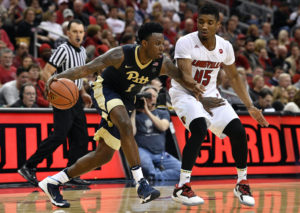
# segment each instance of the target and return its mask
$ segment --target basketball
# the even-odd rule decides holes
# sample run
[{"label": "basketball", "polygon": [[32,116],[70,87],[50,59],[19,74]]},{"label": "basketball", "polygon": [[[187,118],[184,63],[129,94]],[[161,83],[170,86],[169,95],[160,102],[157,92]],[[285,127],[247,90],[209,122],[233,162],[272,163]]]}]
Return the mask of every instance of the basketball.
[{"label": "basketball", "polygon": [[52,81],[49,87],[48,99],[53,106],[59,109],[68,109],[75,105],[77,101],[79,96],[79,92],[78,88],[73,81],[70,80],[65,78],[61,78],[54,81]]}]

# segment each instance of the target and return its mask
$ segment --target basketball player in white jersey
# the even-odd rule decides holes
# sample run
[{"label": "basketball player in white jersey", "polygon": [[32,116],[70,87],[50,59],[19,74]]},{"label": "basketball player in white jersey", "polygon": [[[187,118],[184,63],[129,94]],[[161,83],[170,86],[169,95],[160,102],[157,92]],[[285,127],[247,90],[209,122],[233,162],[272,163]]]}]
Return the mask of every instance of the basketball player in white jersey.
[{"label": "basketball player in white jersey", "polygon": [[[201,144],[205,137],[208,129],[212,131],[217,136],[221,138],[228,136],[231,142],[233,156],[237,167],[238,178],[234,193],[242,204],[250,206],[255,206],[255,201],[251,194],[249,185],[247,179],[247,143],[245,131],[237,115],[229,103],[225,99],[225,105],[206,111],[201,103],[190,92],[185,89],[176,81],[172,79],[172,87],[169,92],[171,97],[172,104],[178,116],[187,129],[191,132],[191,136],[184,147],[182,155],[182,164],[179,184],[176,185],[172,196],[173,200],[188,205],[198,205],[204,203],[203,199],[195,195],[191,188],[190,182],[191,172],[196,159],[201,147]],[[202,97],[221,97],[216,86],[217,76],[221,66],[231,80],[231,86],[243,102],[247,108],[249,113],[261,126],[266,127],[268,123],[263,116],[260,110],[255,108],[236,69],[234,52],[231,44],[215,34],[220,26],[218,9],[211,5],[207,4],[199,9],[198,26],[198,32],[194,32],[180,38],[177,42],[175,50],[175,57],[177,65],[187,75],[192,75],[195,81],[205,86],[205,91]]]}]

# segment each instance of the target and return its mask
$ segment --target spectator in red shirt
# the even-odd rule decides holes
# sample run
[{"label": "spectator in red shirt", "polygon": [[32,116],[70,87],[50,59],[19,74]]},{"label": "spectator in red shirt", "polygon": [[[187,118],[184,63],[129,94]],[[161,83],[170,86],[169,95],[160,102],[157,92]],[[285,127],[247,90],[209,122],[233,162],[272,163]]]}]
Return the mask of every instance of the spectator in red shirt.
[{"label": "spectator in red shirt", "polygon": [[175,44],[177,33],[174,32],[171,28],[171,23],[172,25],[170,18],[166,17],[164,17],[163,20],[163,26],[164,30],[163,33],[165,37],[169,40],[172,45],[176,45]]},{"label": "spectator in red shirt", "polygon": [[37,61],[42,69],[43,69],[46,64],[50,58],[51,56],[51,46],[49,44],[46,43],[42,44],[39,48],[39,56],[41,57],[37,58]]},{"label": "spectator in red shirt", "polygon": [[0,83],[3,84],[5,83],[16,79],[16,69],[13,65],[12,67],[13,56],[13,52],[10,49],[6,48],[5,48],[0,51]]},{"label": "spectator in red shirt", "polygon": [[23,57],[29,54],[29,47],[27,43],[25,42],[19,42],[21,43],[17,43],[16,48],[16,54],[13,60],[13,66],[17,68],[21,66],[22,65],[22,61]]},{"label": "spectator in red shirt", "polygon": [[9,38],[5,30],[3,29],[2,28],[4,20],[4,16],[1,16],[0,14],[0,49],[8,47],[6,48],[8,48],[12,50],[13,51],[14,51],[14,47]]},{"label": "spectator in red shirt", "polygon": [[106,18],[105,16],[100,14],[101,15],[98,15],[96,19],[97,23],[101,28],[103,30],[110,30],[110,29],[107,23],[106,22]]},{"label": "spectator in red shirt", "polygon": [[56,22],[56,23],[61,24],[64,22],[63,11],[68,8],[69,1],[67,0],[59,0],[58,3],[58,10],[56,12],[57,17]]},{"label": "spectator in red shirt", "polygon": [[31,65],[28,70],[29,77],[29,81],[34,85],[36,92],[37,97],[36,102],[39,107],[49,107],[49,103],[47,99],[46,101],[44,94],[45,88],[45,84],[44,82],[40,80],[40,75],[41,69],[38,64],[34,64],[36,63],[32,64]]}]

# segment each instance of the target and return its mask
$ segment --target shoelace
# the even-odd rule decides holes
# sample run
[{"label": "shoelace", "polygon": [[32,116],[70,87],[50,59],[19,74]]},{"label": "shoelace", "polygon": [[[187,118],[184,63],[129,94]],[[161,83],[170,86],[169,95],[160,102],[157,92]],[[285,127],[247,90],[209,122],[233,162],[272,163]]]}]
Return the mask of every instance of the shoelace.
[{"label": "shoelace", "polygon": [[192,197],[195,196],[194,192],[192,191],[191,187],[189,187],[185,185],[183,187],[183,193],[187,194],[188,197]]},{"label": "shoelace", "polygon": [[243,184],[239,184],[239,189],[242,193],[244,195],[248,195],[252,196],[250,190],[250,186],[248,185]]}]

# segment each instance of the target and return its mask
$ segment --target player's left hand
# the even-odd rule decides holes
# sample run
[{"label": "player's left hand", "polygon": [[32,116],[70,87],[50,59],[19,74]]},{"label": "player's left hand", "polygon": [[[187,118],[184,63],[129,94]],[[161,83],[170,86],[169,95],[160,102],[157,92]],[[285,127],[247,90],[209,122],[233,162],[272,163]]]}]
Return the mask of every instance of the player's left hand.
[{"label": "player's left hand", "polygon": [[82,93],[81,96],[83,100],[83,101],[85,104],[85,108],[90,108],[92,105],[92,100],[90,95],[85,92],[86,93]]},{"label": "player's left hand", "polygon": [[53,81],[57,81],[57,79],[56,75],[54,75],[50,77],[46,83],[45,92],[45,97],[47,97],[50,90],[49,85],[50,87],[50,85]]},{"label": "player's left hand", "polygon": [[210,97],[202,97],[201,99],[200,97],[200,102],[201,102],[205,110],[212,116],[213,116],[213,112],[212,114],[211,109],[222,106],[223,105],[225,105],[225,103],[224,99],[220,98]]},{"label": "player's left hand", "polygon": [[248,111],[252,118],[256,120],[262,127],[268,127],[269,125],[269,124],[264,117],[262,113],[262,110],[260,110],[253,106],[252,106],[248,108]]}]

